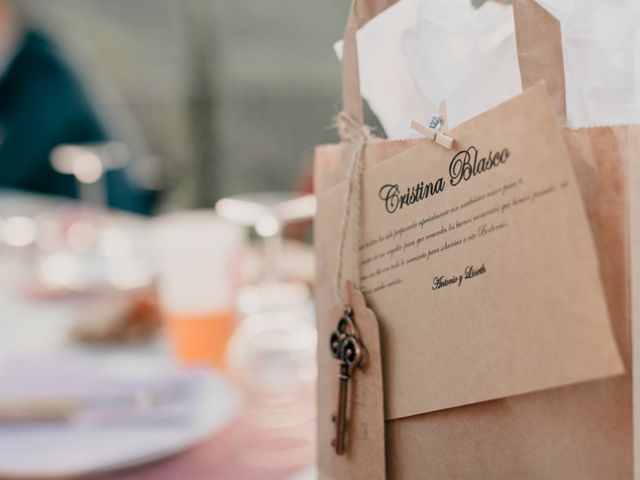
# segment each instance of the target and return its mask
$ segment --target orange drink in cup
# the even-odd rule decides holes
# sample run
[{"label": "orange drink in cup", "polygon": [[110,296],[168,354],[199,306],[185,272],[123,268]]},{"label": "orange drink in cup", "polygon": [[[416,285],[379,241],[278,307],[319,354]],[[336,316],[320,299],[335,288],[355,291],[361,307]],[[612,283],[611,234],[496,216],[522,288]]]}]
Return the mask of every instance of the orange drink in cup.
[{"label": "orange drink in cup", "polygon": [[227,223],[208,211],[188,211],[163,216],[152,221],[151,232],[159,267],[158,296],[167,335],[177,359],[183,364],[222,367],[227,343],[235,326],[234,303],[233,295],[235,281],[238,277],[239,263],[239,253],[244,234],[241,228]]},{"label": "orange drink in cup", "polygon": [[223,367],[227,343],[235,326],[235,316],[232,310],[225,311],[204,313],[184,313],[167,311],[163,314],[166,330],[177,358],[184,364],[191,365],[212,365],[216,367]]}]

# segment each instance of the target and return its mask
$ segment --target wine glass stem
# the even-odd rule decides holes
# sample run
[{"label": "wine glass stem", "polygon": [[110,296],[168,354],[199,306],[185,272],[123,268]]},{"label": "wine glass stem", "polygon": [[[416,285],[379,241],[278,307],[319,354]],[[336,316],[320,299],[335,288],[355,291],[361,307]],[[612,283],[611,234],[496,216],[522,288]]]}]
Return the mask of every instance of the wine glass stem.
[{"label": "wine glass stem", "polygon": [[269,281],[276,281],[281,279],[281,273],[280,264],[282,252],[283,240],[282,228],[280,226],[275,234],[264,237],[264,245],[265,279]]},{"label": "wine glass stem", "polygon": [[76,179],[78,188],[78,194],[81,204],[94,205],[92,206],[105,207],[106,205],[106,186],[102,177],[95,182],[90,184],[81,182],[80,180]]}]

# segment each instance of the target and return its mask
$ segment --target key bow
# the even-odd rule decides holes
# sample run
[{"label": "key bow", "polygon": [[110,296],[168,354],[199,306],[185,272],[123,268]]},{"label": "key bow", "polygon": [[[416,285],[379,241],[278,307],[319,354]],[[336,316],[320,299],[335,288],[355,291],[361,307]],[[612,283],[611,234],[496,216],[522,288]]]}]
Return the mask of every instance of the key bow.
[{"label": "key bow", "polygon": [[358,337],[358,332],[353,320],[353,312],[351,308],[346,308],[339,320],[336,328],[332,333],[330,339],[330,346],[333,357],[348,367],[348,372],[344,372],[350,374],[355,367],[363,367],[365,358],[365,351],[363,346]]}]

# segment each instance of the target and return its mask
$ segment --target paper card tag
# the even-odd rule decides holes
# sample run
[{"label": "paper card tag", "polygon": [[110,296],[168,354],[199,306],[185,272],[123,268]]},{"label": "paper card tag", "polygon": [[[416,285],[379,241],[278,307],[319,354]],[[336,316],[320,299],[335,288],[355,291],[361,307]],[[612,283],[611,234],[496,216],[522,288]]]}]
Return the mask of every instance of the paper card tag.
[{"label": "paper card tag", "polygon": [[[620,374],[624,371],[611,330],[593,243],[569,158],[547,91],[540,85],[452,130],[457,145],[451,152],[429,141],[366,170],[362,179],[362,241],[360,245],[361,285],[369,306],[375,311],[381,326],[387,420]],[[326,209],[343,198],[341,185],[322,194]]]},{"label": "paper card tag", "polygon": [[[347,287],[349,304],[353,310],[353,318],[358,330],[359,337],[366,350],[366,360],[362,367],[353,372],[349,387],[349,400],[346,449],[345,455],[331,455],[332,478],[338,479],[345,478],[357,480],[384,480],[386,476],[385,457],[384,402],[379,328],[375,313],[366,306],[364,296],[349,283]],[[333,392],[332,399],[337,400],[339,371],[338,362],[333,360],[330,379]],[[337,307],[332,310],[332,317],[337,321],[342,313],[342,309]],[[321,438],[327,443],[319,448],[332,449],[327,438]],[[329,417],[318,421],[330,422]]]}]

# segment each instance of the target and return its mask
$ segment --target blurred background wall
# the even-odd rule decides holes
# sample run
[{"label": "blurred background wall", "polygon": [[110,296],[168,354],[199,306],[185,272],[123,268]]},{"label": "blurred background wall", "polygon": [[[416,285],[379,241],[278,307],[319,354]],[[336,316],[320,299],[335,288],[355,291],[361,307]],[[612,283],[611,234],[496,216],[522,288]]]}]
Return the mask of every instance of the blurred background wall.
[{"label": "blurred background wall", "polygon": [[209,206],[221,196],[259,190],[286,190],[295,188],[311,161],[314,145],[337,140],[330,123],[340,107],[340,85],[339,64],[332,50],[332,43],[341,36],[349,5],[347,0],[308,2],[285,0],[55,0],[17,0],[26,18],[50,34],[65,51],[82,76],[97,105],[115,131],[133,147],[140,159],[137,165],[144,177],[149,178],[149,172],[157,171],[165,182],[165,191],[160,199],[160,210],[189,206]]}]

